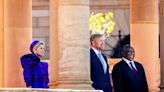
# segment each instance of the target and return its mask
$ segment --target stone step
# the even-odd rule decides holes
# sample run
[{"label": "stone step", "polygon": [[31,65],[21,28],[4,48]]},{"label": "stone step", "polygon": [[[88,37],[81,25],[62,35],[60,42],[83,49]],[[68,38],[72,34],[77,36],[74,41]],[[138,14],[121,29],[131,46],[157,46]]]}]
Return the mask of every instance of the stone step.
[{"label": "stone step", "polygon": [[0,88],[0,92],[104,92],[100,90],[81,90],[67,89],[47,89],[35,88],[37,89],[33,88]]}]

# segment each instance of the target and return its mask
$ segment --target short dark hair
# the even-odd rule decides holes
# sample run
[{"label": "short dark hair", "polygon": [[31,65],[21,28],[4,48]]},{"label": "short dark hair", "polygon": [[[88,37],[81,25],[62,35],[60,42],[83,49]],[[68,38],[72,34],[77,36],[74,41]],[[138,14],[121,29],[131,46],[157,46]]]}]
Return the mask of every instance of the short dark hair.
[{"label": "short dark hair", "polygon": [[129,44],[125,44],[127,45],[124,45],[122,49],[122,53],[126,52],[124,51],[127,50],[129,48],[135,49]]},{"label": "short dark hair", "polygon": [[90,42],[92,46],[92,41],[93,41],[97,38],[103,37],[103,34],[92,34],[90,38]]}]

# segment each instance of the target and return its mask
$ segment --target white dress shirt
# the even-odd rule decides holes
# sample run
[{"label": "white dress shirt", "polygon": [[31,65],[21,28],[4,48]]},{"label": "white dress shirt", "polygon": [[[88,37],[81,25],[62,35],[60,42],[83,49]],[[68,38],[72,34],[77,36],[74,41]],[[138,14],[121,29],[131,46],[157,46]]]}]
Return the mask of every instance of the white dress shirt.
[{"label": "white dress shirt", "polygon": [[137,69],[135,65],[134,61],[131,61],[123,57],[122,59],[126,62],[131,69],[132,69],[131,65],[129,64],[132,63],[132,65],[136,70],[137,72]]}]

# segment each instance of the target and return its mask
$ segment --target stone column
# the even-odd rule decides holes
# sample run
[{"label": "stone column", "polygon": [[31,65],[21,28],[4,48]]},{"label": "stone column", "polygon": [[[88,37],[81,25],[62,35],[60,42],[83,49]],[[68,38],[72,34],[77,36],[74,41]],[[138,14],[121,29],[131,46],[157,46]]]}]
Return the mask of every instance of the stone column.
[{"label": "stone column", "polygon": [[134,48],[136,52],[136,57],[135,59],[141,63],[144,67],[145,70],[150,92],[157,92],[159,91],[160,79],[160,73],[159,54],[159,32],[158,13],[158,0],[131,0],[130,4],[131,12],[130,10],[131,16],[130,14],[131,20],[131,26],[130,24],[131,30],[131,43]]},{"label": "stone column", "polygon": [[161,68],[161,86],[160,84],[161,91],[159,92],[164,92],[164,47],[163,49],[164,45],[164,40],[163,42],[164,36],[164,25],[163,27],[164,23],[164,0],[160,0],[160,6],[159,15],[160,13],[159,17],[159,21],[160,27],[159,25],[160,35],[160,54]]},{"label": "stone column", "polygon": [[32,4],[32,0],[4,0],[4,39],[4,59],[5,61],[4,66],[5,72],[4,70],[5,80],[5,87],[22,87],[24,83],[23,78],[22,69],[20,61],[20,58],[21,56],[29,51],[29,46],[32,40]]},{"label": "stone column", "polygon": [[3,87],[4,79],[4,21],[3,23],[4,15],[4,1],[2,0],[0,0],[0,87]]},{"label": "stone column", "polygon": [[58,1],[57,3],[58,0],[50,0],[50,62],[49,66],[50,64],[49,69],[50,70],[49,73],[50,83],[50,87],[52,88],[56,87],[57,83],[58,75],[58,62],[59,58],[58,54],[59,56],[58,49],[58,3],[57,5]]},{"label": "stone column", "polygon": [[[57,75],[52,77],[58,77],[53,79],[56,80],[57,86],[57,88],[63,88],[84,89],[90,89],[91,87],[90,74],[90,54],[89,56],[90,43],[89,36],[90,38],[89,27],[89,0],[58,0],[58,2],[51,0],[51,10],[50,14],[51,20],[51,42],[54,41],[51,45],[51,58],[50,63],[51,61],[51,65],[50,67],[54,66],[55,68],[55,65],[58,69],[54,71],[55,74],[55,71]],[[56,36],[53,39],[52,35]],[[58,55],[56,54],[52,54],[54,53],[58,53]],[[59,21],[57,22],[52,22],[54,21]],[[57,51],[56,47],[57,48],[59,49]]]}]

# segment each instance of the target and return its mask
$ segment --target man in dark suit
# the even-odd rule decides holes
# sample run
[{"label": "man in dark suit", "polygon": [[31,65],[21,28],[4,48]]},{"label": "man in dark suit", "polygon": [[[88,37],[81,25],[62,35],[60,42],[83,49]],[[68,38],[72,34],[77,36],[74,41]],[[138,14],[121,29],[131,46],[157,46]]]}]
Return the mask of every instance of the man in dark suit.
[{"label": "man in dark suit", "polygon": [[122,59],[120,62],[115,65],[114,65],[112,73],[113,82],[114,88],[114,92],[148,92],[148,87],[146,79],[144,70],[143,66],[139,63],[135,61],[133,61],[135,54],[134,50],[130,45],[126,45],[123,47],[122,54],[123,58]]},{"label": "man in dark suit", "polygon": [[90,57],[91,65],[91,77],[92,83],[93,81],[92,87],[98,90],[103,90],[105,92],[112,92],[112,89],[110,81],[109,68],[106,56],[102,53],[102,51],[104,47],[104,39],[103,35],[99,34],[93,34],[90,39],[91,41]]}]

